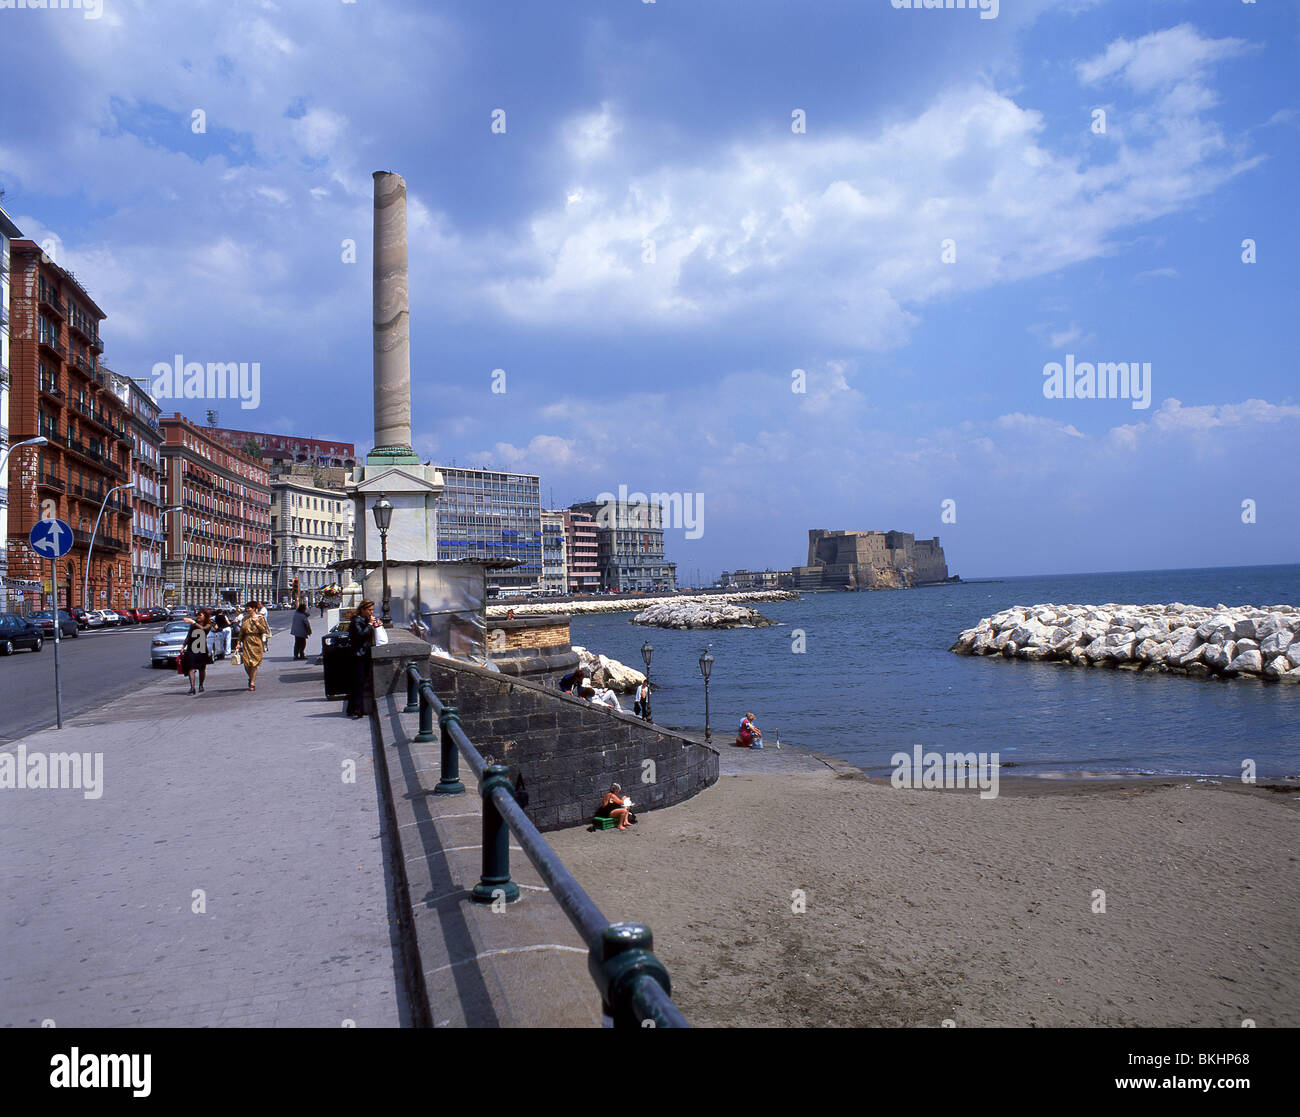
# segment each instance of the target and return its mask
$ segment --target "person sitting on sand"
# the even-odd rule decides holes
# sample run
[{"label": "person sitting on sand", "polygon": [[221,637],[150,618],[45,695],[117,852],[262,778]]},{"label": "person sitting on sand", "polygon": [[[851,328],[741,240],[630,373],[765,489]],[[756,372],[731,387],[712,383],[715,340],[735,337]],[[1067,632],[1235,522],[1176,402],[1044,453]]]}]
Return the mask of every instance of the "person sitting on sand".
[{"label": "person sitting on sand", "polygon": [[608,817],[616,820],[618,830],[627,830],[630,813],[630,802],[622,795],[621,784],[613,783],[610,789],[603,798],[598,814],[603,817]]},{"label": "person sitting on sand", "polygon": [[752,747],[762,748],[762,733],[754,721],[754,715],[747,711],[740,724],[735,745],[743,747]]}]

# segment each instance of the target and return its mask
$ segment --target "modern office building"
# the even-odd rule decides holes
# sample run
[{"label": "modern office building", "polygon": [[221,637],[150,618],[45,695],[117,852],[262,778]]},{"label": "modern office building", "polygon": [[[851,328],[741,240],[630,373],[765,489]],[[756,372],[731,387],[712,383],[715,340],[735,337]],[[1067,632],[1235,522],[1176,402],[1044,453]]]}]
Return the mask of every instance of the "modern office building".
[{"label": "modern office building", "polygon": [[568,592],[574,594],[590,593],[599,590],[601,585],[600,569],[598,559],[598,542],[595,518],[589,514],[568,509],[563,512],[565,526]]},{"label": "modern office building", "polygon": [[488,570],[488,589],[502,597],[539,591],[542,583],[543,568],[540,484],[538,475],[444,466],[438,467],[446,486],[437,504],[438,561],[451,561],[469,558],[494,558],[516,560],[517,565],[506,569]]},{"label": "modern office building", "polygon": [[676,588],[676,564],[665,560],[661,505],[656,503],[610,500],[584,502],[573,505],[570,511],[585,513],[595,521],[597,536],[597,557],[602,589],[608,592],[642,592],[651,591],[674,592]]},{"label": "modern office building", "polygon": [[316,604],[324,595],[324,591],[345,581],[329,564],[353,557],[354,503],[341,486],[320,483],[319,471],[308,466],[282,465],[274,470],[270,481],[271,501],[272,560],[275,568],[275,600],[290,599],[293,582],[297,580],[300,593]]},{"label": "modern office building", "polygon": [[[9,431],[10,339],[10,295],[9,286],[11,241],[20,237],[21,233],[4,210],[0,207],[0,459],[10,446]],[[3,467],[0,471],[0,588],[7,575],[8,505],[8,469]],[[8,587],[4,587],[0,594],[4,608],[8,610],[9,600]]]},{"label": "modern office building", "polygon": [[[58,265],[34,241],[19,239],[10,243],[9,417],[10,437],[16,441],[40,435],[50,440],[44,446],[15,450],[9,461],[8,573],[11,578],[52,580],[61,606],[118,607],[129,605],[132,588],[130,559],[132,499],[122,487],[131,480],[131,441],[121,403],[98,359],[103,349],[99,326],[106,316],[72,274]],[[72,526],[73,549],[56,563],[53,579],[49,563],[29,548],[28,533],[46,508]]]},{"label": "modern office building", "polygon": [[166,555],[163,566],[166,600],[183,604],[206,604],[219,598],[269,600],[274,592],[269,477],[265,466],[214,437],[210,428],[199,426],[177,413],[162,419],[163,507],[181,505],[184,511],[168,516],[164,528]]},{"label": "modern office building", "polygon": [[567,563],[567,544],[563,511],[544,510],[541,514],[542,536],[542,575],[541,590],[546,593],[564,594],[568,592]]},{"label": "modern office building", "polygon": [[133,585],[131,601],[138,606],[154,606],[163,604],[162,562],[163,556],[161,461],[162,436],[159,405],[137,381],[100,366],[108,378],[112,390],[121,402],[131,445],[130,478],[136,487],[129,491],[132,508],[130,558]]}]

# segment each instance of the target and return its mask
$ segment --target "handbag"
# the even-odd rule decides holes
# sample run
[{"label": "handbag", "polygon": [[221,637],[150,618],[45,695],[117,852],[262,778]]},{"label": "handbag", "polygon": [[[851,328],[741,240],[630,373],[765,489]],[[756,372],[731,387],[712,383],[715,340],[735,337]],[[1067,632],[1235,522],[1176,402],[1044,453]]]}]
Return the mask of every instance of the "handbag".
[{"label": "handbag", "polygon": [[376,646],[381,646],[389,644],[389,640],[386,628],[381,625],[374,630],[375,634],[375,638],[374,642]]}]

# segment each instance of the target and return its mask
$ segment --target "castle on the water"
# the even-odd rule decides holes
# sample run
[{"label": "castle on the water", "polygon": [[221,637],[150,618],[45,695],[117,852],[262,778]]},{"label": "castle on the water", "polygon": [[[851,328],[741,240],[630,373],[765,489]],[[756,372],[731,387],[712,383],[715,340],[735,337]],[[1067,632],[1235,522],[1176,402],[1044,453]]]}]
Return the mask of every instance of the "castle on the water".
[{"label": "castle on the water", "polygon": [[949,578],[945,556],[938,537],[919,541],[910,533],[894,531],[833,531],[809,529],[808,565],[793,567],[794,588],[804,590],[905,588],[927,583],[943,582]]}]

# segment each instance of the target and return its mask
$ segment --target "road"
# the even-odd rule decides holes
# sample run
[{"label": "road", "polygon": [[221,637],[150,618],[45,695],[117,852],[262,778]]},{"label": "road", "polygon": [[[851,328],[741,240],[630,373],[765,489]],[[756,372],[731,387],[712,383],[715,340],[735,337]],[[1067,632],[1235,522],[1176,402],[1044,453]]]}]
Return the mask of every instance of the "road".
[{"label": "road", "polygon": [[[163,623],[81,631],[77,639],[65,639],[60,647],[64,720],[94,708],[161,674],[163,668],[151,668],[149,654],[151,638],[164,627]],[[8,657],[0,657],[0,746],[55,723],[54,644],[48,637],[40,654],[21,650]],[[287,621],[278,625],[275,612],[269,615],[273,632],[287,626]],[[279,636],[281,647],[289,645],[286,636]]]}]

